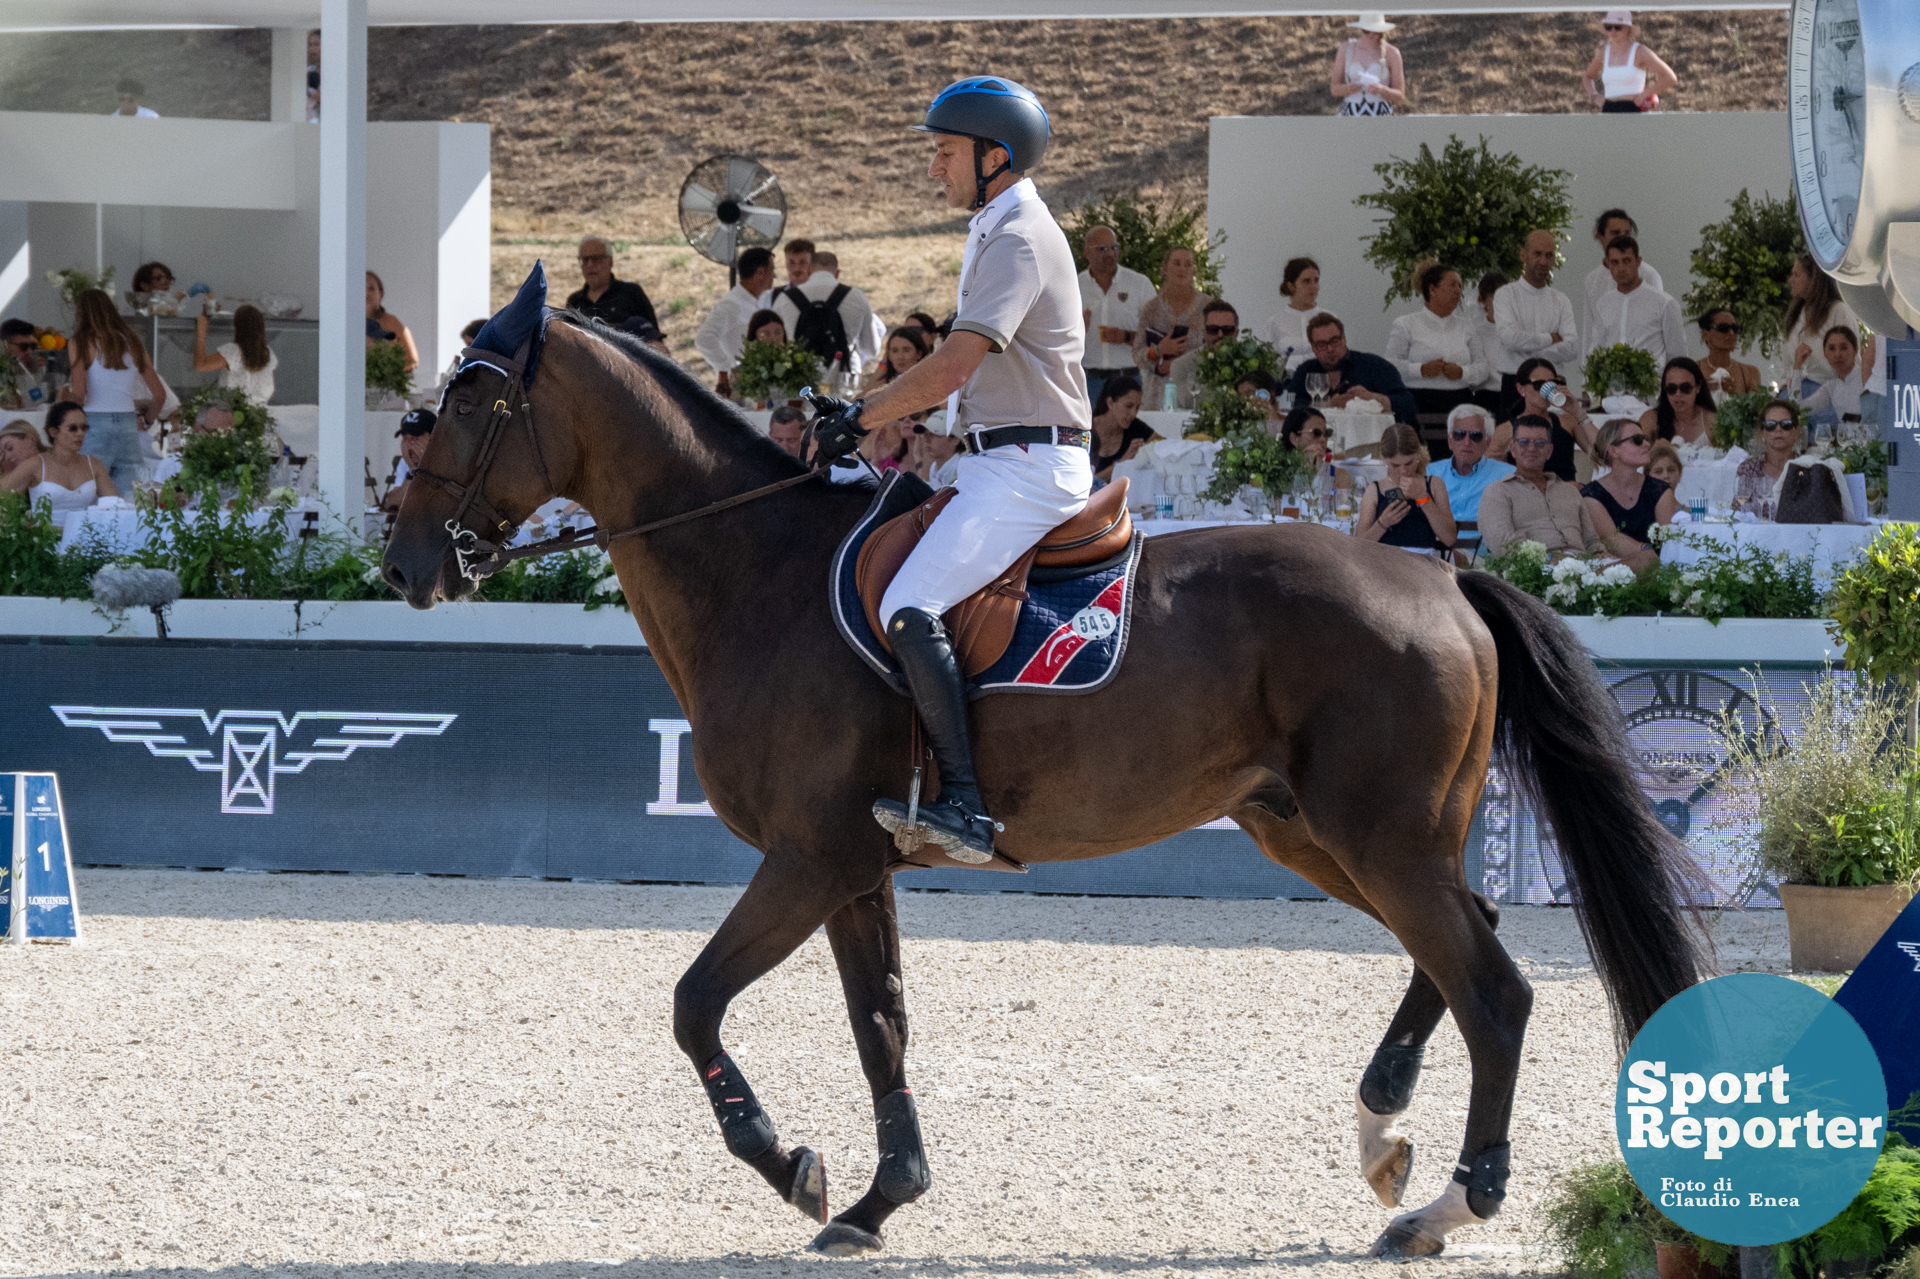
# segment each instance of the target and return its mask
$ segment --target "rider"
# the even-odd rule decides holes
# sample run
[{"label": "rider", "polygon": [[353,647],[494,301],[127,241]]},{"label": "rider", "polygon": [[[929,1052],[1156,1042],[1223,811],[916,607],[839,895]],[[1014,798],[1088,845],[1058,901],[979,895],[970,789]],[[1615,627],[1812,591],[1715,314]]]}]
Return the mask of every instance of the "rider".
[{"label": "rider", "polygon": [[[958,80],[936,96],[918,130],[938,136],[928,175],[942,183],[950,206],[973,211],[960,272],[957,313],[947,340],[935,352],[864,401],[820,401],[816,435],[823,457],[851,453],[868,428],[946,402],[946,430],[968,437],[974,451],[960,459],[956,495],[928,530],[885,592],[879,614],[920,713],[940,776],[941,797],[918,811],[927,836],[955,860],[977,864],[991,860],[994,830],[975,778],[964,681],[941,618],[946,611],[989,583],[1053,528],[1085,507],[1093,486],[1089,449],[1091,412],[1081,367],[1084,335],[1077,275],[1069,244],[1026,174],[1040,161],[1050,136],[1049,118],[1032,92],[999,76]],[[873,805],[878,823],[897,834],[906,824],[907,805],[883,798]]]}]

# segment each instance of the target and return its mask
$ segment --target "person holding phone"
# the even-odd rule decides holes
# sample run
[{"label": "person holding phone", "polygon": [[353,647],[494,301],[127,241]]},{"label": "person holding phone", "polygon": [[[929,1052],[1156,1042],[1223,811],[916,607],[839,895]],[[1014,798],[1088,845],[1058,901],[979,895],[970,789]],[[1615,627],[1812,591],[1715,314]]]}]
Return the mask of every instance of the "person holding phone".
[{"label": "person holding phone", "polygon": [[1371,482],[1362,496],[1355,537],[1426,554],[1449,550],[1458,532],[1445,483],[1425,474],[1428,454],[1417,428],[1397,422],[1384,431],[1377,450],[1387,464],[1387,479]]},{"label": "person holding phone", "polygon": [[1140,310],[1140,325],[1133,340],[1134,362],[1139,371],[1146,409],[1159,411],[1164,405],[1165,389],[1170,381],[1175,387],[1177,408],[1193,408],[1205,308],[1215,299],[1196,288],[1196,261],[1191,249],[1176,246],[1163,259],[1160,292]]}]

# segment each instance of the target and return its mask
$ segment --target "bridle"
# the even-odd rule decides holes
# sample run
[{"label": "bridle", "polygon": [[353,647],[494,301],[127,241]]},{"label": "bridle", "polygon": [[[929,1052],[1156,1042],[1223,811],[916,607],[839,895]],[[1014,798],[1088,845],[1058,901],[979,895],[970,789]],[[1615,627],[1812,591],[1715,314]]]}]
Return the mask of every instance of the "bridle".
[{"label": "bridle", "polygon": [[[458,504],[444,524],[461,576],[476,584],[517,560],[561,553],[593,545],[605,552],[613,541],[636,537],[736,507],[822,475],[821,467],[680,514],[611,533],[591,526],[513,548],[507,545],[522,521],[506,519],[481,493],[503,437],[514,420],[523,421],[547,493],[555,492],[534,425],[532,406],[526,392],[524,373],[531,345],[529,340],[510,358],[489,350],[467,347],[461,352],[461,371],[471,364],[484,364],[505,374],[508,384],[505,395],[495,401],[469,478],[464,483],[415,467],[409,475],[448,492]],[[482,537],[464,522],[470,509],[484,520],[492,540]]]}]

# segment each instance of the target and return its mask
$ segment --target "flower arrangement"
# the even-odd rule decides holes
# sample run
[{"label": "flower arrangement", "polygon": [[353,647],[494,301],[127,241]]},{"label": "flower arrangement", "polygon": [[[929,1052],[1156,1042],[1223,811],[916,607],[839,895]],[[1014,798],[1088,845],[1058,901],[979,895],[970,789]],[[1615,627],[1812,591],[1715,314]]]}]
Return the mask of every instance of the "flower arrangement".
[{"label": "flower arrangement", "polygon": [[1414,297],[1413,267],[1424,259],[1436,259],[1459,271],[1469,288],[1491,269],[1516,275],[1520,249],[1527,235],[1539,228],[1563,229],[1573,221],[1569,171],[1524,164],[1515,153],[1492,154],[1484,134],[1474,148],[1452,135],[1437,158],[1423,142],[1413,160],[1395,157],[1373,168],[1384,181],[1381,191],[1360,196],[1354,203],[1381,211],[1380,229],[1368,238],[1364,256],[1393,282],[1384,301]]},{"label": "flower arrangement", "polygon": [[1600,557],[1564,555],[1555,560],[1539,542],[1521,541],[1481,566],[1549,604],[1562,614],[1612,617],[1665,614],[1703,618],[1716,623],[1725,618],[1813,618],[1821,615],[1821,596],[1814,583],[1812,557],[1748,548],[1732,549],[1712,536],[1671,526],[1656,526],[1652,534],[1656,547],[1684,538],[1703,553],[1699,562],[1686,566],[1661,564],[1640,575],[1623,564],[1603,562]]},{"label": "flower arrangement", "polygon": [[365,363],[365,386],[370,389],[383,389],[403,398],[411,391],[412,374],[405,366],[406,353],[398,342],[376,342],[366,348]]},{"label": "flower arrangement", "polygon": [[198,389],[181,408],[182,418],[191,425],[207,405],[222,404],[231,410],[236,421],[231,431],[191,431],[181,453],[182,468],[177,486],[190,490],[208,486],[239,487],[243,472],[256,484],[264,481],[275,459],[266,438],[273,419],[266,406],[256,403],[238,389],[210,385]]},{"label": "flower arrangement", "polygon": [[1265,431],[1264,419],[1250,430],[1240,430],[1223,437],[1212,480],[1203,496],[1209,501],[1224,503],[1233,500],[1243,485],[1252,487],[1275,500],[1311,481],[1313,468],[1311,455],[1289,447],[1278,437]]},{"label": "flower arrangement", "polygon": [[1267,420],[1264,411],[1252,401],[1229,389],[1204,389],[1183,431],[1184,437],[1211,440],[1223,440],[1264,428]]},{"label": "flower arrangement", "polygon": [[1282,364],[1276,350],[1265,341],[1248,333],[1230,341],[1224,341],[1202,352],[1196,376],[1200,385],[1210,389],[1232,392],[1237,384],[1251,374],[1261,372],[1278,380]]},{"label": "flower arrangement", "polygon": [[1715,401],[1716,418],[1711,437],[1714,446],[1724,450],[1735,446],[1754,452],[1753,440],[1765,407],[1774,397],[1773,391],[1762,389],[1742,394],[1718,396]]},{"label": "flower arrangement", "polygon": [[1659,394],[1659,372],[1651,355],[1645,351],[1623,343],[1595,349],[1585,363],[1585,388],[1596,402],[1612,394],[1626,393],[1649,402]]},{"label": "flower arrangement", "polygon": [[822,376],[819,359],[811,349],[796,342],[774,343],[747,341],[733,378],[733,384],[741,395],[754,402],[794,397],[803,388],[818,384]]},{"label": "flower arrangement", "polygon": [[1785,200],[1775,200],[1765,193],[1755,201],[1744,188],[1730,203],[1732,212],[1725,220],[1701,228],[1701,244],[1691,253],[1691,273],[1698,282],[1685,296],[1681,304],[1687,315],[1696,317],[1721,308],[1732,312],[1741,329],[1741,350],[1749,350],[1757,341],[1762,355],[1770,358],[1782,337],[1781,323],[1788,304],[1787,280],[1795,258],[1807,251],[1792,191]]},{"label": "flower arrangement", "polygon": [[115,275],[115,267],[107,266],[95,273],[78,266],[49,270],[44,277],[53,287],[60,302],[68,306],[72,305],[81,293],[91,289],[110,291]]},{"label": "flower arrangement", "polygon": [[1219,251],[1227,238],[1224,232],[1207,235],[1205,206],[1176,198],[1164,205],[1142,198],[1138,189],[1105,191],[1098,199],[1071,210],[1061,223],[1074,256],[1076,269],[1086,270],[1085,235],[1097,226],[1111,228],[1118,237],[1121,265],[1146,275],[1158,289],[1162,285],[1161,270],[1167,253],[1174,248],[1188,248],[1195,258],[1195,287],[1217,297],[1224,258]]}]

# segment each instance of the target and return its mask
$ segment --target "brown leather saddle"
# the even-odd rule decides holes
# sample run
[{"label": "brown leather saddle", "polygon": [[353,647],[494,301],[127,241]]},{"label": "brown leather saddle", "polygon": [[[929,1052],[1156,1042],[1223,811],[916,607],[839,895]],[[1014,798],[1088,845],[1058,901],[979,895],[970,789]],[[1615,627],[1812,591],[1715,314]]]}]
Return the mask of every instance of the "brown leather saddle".
[{"label": "brown leather saddle", "polygon": [[[944,619],[964,674],[970,678],[988,669],[1004,654],[1013,637],[1031,568],[1067,568],[1101,563],[1127,550],[1133,538],[1127,500],[1129,480],[1122,478],[1095,493],[1083,509],[1051,531],[992,582],[948,611]],[[958,491],[948,486],[914,509],[879,526],[860,548],[855,568],[855,583],[874,636],[888,646],[879,610],[885,591],[929,527]]]}]

